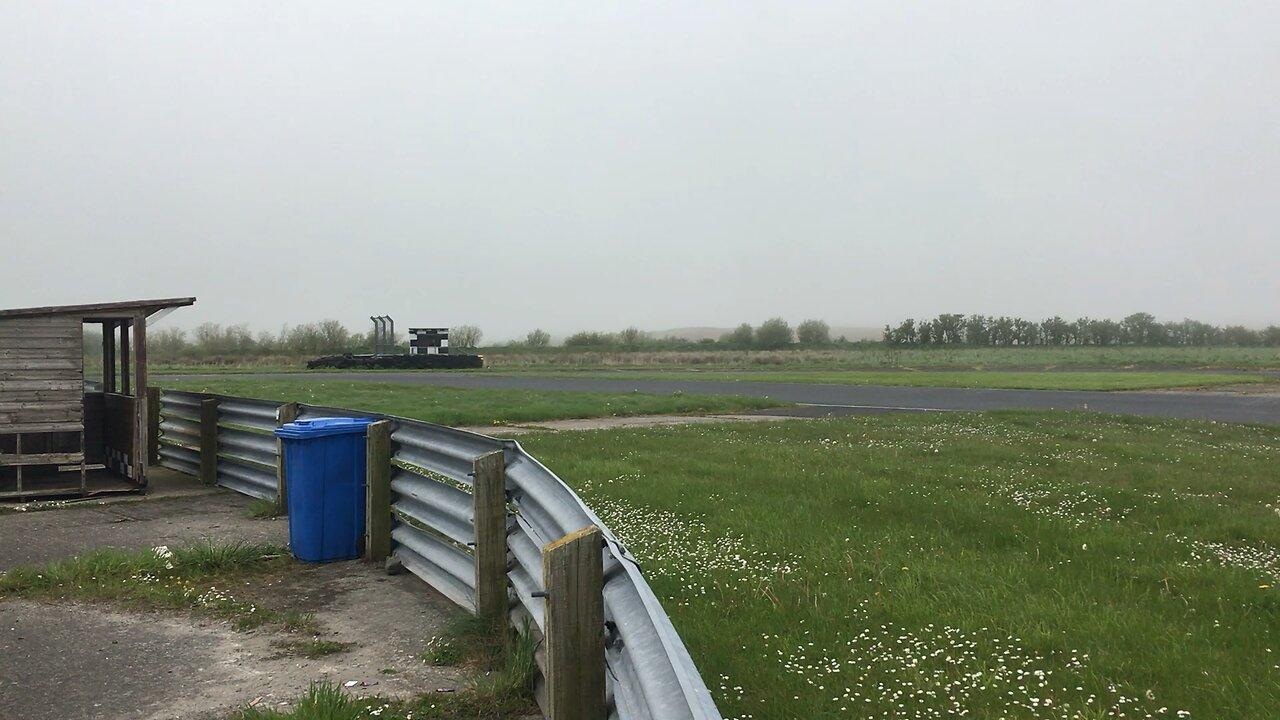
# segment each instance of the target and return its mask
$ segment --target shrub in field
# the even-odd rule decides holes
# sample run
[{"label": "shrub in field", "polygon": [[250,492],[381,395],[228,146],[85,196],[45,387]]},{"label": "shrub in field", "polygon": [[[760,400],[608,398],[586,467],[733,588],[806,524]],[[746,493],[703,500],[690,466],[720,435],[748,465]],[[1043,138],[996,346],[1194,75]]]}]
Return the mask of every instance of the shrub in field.
[{"label": "shrub in field", "polygon": [[821,320],[813,319],[802,321],[798,327],[797,334],[798,340],[801,344],[810,345],[825,345],[831,343],[830,334],[830,329],[827,323]]},{"label": "shrub in field", "polygon": [[627,328],[620,332],[617,338],[619,344],[628,349],[636,349],[646,339],[644,333],[637,328],[633,326]]},{"label": "shrub in field", "polygon": [[477,326],[471,325],[459,325],[450,329],[450,343],[452,346],[464,349],[473,349],[478,347],[483,337],[483,332]]},{"label": "shrub in field", "polygon": [[722,336],[721,341],[722,343],[736,347],[743,348],[750,347],[754,344],[755,336],[754,330],[750,324],[746,323],[742,323],[733,331]]},{"label": "shrub in field", "polygon": [[582,331],[569,336],[564,342],[565,347],[599,347],[612,345],[616,343],[616,337],[609,333],[603,333],[592,331]]},{"label": "shrub in field", "polygon": [[794,339],[794,333],[789,324],[783,318],[773,318],[764,322],[756,331],[756,344],[762,349],[778,349],[791,344]]},{"label": "shrub in field", "polygon": [[525,339],[525,345],[532,348],[540,348],[547,347],[550,343],[550,334],[541,329],[534,329],[528,333]]}]

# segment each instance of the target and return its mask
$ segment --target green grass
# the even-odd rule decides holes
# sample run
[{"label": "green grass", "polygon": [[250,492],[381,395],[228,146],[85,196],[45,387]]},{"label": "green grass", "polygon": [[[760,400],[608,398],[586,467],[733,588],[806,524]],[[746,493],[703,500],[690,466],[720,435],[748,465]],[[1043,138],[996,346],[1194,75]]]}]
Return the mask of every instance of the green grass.
[{"label": "green grass", "polygon": [[818,348],[794,347],[782,350],[728,350],[694,346],[680,350],[592,350],[584,348],[550,348],[541,350],[494,348],[483,349],[487,366],[495,369],[575,367],[651,367],[726,369],[762,369],[766,368],[827,370],[850,369],[1022,369],[1033,370],[1072,369],[1159,369],[1240,368],[1247,369],[1280,368],[1280,347],[1047,347],[955,348],[942,347],[898,349],[869,344],[852,347]]},{"label": "green grass", "polygon": [[[731,350],[694,345],[682,350],[637,350],[570,348],[557,347],[541,349],[495,347],[479,349],[489,368],[503,370],[531,368],[589,368],[606,369],[622,367],[689,369],[703,368],[727,370],[773,368],[795,370],[939,369],[943,370],[1172,369],[1193,370],[1207,368],[1280,369],[1280,347],[1078,347],[924,348],[893,349],[871,344],[819,349],[792,347],[784,350]],[[210,364],[186,363],[151,363],[152,374],[268,373],[273,372],[345,372],[334,370],[306,371],[304,360],[269,359]]]},{"label": "green grass", "polygon": [[349,642],[343,642],[314,638],[307,640],[286,640],[274,644],[287,654],[310,659],[315,659],[345,652],[352,648],[356,644]]},{"label": "green grass", "polygon": [[227,588],[243,582],[246,578],[284,571],[291,562],[286,550],[274,546],[244,543],[222,545],[204,544],[133,552],[105,549],[40,566],[16,568],[0,575],[0,598],[17,597],[44,600],[110,602],[141,610],[185,610],[231,621],[237,629],[247,630],[271,623],[290,631],[310,631],[314,625],[309,616],[272,610],[235,597]]},{"label": "green grass", "polygon": [[286,514],[285,508],[274,500],[255,498],[250,503],[247,512],[248,516],[253,519],[271,519],[283,516]]},{"label": "green grass", "polygon": [[1032,718],[1189,717],[1240,720],[1280,716],[1280,428],[1069,413],[891,415],[763,425],[749,424],[537,434],[521,442],[574,487],[634,552],[685,641],[726,718],[931,718],[935,717]]},{"label": "green grass", "polygon": [[556,377],[596,377],[601,378],[806,383],[927,387],[1030,389],[1055,390],[1093,390],[1110,391],[1176,388],[1205,388],[1219,386],[1278,382],[1277,378],[1251,374],[1201,373],[1169,371],[974,371],[737,370],[580,370],[576,371],[527,371],[520,373]]},{"label": "green grass", "polygon": [[548,391],[457,389],[398,383],[382,383],[359,381],[329,381],[316,377],[304,377],[262,380],[228,377],[223,378],[162,382],[165,388],[285,401],[291,401],[389,414],[448,425],[497,425],[551,419],[718,412],[733,412],[781,405],[768,399],[735,396],[663,395],[632,393],[587,393]]},{"label": "green grass", "polygon": [[424,663],[434,666],[453,666],[461,662],[463,655],[463,649],[456,641],[449,638],[438,638],[431,639],[428,643],[428,647],[420,656]]}]

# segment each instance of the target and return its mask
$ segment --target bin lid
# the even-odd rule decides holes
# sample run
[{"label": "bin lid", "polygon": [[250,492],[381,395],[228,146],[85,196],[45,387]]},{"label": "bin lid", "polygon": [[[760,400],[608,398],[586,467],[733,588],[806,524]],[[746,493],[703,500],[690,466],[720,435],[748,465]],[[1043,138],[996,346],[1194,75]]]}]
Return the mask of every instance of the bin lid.
[{"label": "bin lid", "polygon": [[277,437],[292,439],[304,439],[347,434],[366,434],[368,425],[378,420],[375,418],[325,417],[306,420],[300,420],[288,423],[273,431]]}]

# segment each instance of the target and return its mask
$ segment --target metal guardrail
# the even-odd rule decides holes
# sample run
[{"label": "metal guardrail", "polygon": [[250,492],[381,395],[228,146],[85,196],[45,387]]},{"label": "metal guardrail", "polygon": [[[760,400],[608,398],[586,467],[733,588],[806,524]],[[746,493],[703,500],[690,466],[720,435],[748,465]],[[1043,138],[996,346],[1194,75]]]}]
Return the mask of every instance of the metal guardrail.
[{"label": "metal guardrail", "polygon": [[277,415],[279,404],[268,401],[233,398],[220,398],[218,403],[217,456],[216,472],[217,484],[262,499],[275,500],[277,496],[277,469],[279,461],[277,441],[272,432],[278,426]]},{"label": "metal guardrail", "polygon": [[[503,453],[512,524],[508,529],[510,620],[516,629],[542,639],[546,591],[542,576],[542,547],[588,525],[599,527],[605,539],[603,601],[607,628],[605,658],[609,715],[618,720],[718,720],[721,716],[682,641],[631,554],[584,502],[561,480],[513,440],[502,440],[420,421],[328,407],[298,405],[298,419],[335,416],[380,418],[392,421],[392,554],[408,569],[458,605],[475,611],[476,591],[471,485],[474,460],[499,450]],[[269,434],[275,427],[279,403],[218,396],[218,484],[255,497],[276,497],[277,444]],[[200,402],[208,395],[163,391],[161,398],[160,464],[188,474],[199,474]],[[546,671],[542,652],[536,654],[540,673]]]},{"label": "metal guardrail", "polygon": [[161,411],[159,449],[160,465],[191,475],[199,475],[201,430],[200,403],[205,396],[200,394],[163,390],[161,396]]},{"label": "metal guardrail", "polygon": [[[239,398],[220,398],[217,406],[216,457],[216,484],[248,495],[273,501],[277,495],[277,473],[278,457],[277,442],[272,433],[277,426],[277,411],[279,404],[269,401]],[[164,390],[161,395],[161,413],[159,447],[160,465],[188,474],[199,475],[202,429],[200,405],[209,395]]]}]

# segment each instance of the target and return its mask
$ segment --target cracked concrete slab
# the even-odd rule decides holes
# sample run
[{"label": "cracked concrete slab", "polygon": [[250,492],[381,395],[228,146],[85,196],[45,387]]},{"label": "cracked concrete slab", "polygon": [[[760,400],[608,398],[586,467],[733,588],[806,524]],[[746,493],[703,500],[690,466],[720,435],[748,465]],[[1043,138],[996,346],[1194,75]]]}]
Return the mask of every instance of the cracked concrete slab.
[{"label": "cracked concrete slab", "polygon": [[268,597],[290,600],[284,605],[314,611],[324,639],[354,643],[349,651],[310,660],[283,652],[281,642],[296,637],[271,628],[241,633],[222,621],[206,620],[183,614],[126,612],[108,605],[48,604],[18,600],[0,602],[0,718],[7,720],[176,720],[221,718],[253,701],[272,707],[285,707],[314,681],[359,682],[349,693],[401,697],[458,688],[465,678],[462,670],[427,666],[419,658],[454,608],[412,575],[389,576],[359,561],[306,567],[273,587],[256,588],[249,594],[265,602]]},{"label": "cracked concrete slab", "polygon": [[[236,631],[230,624],[183,613],[130,612],[108,604],[48,604],[15,599],[0,601],[0,720],[127,720],[219,720],[253,700],[273,706],[289,702],[316,680],[364,682],[349,691],[368,695],[405,696],[457,688],[466,679],[461,669],[428,667],[419,657],[458,608],[413,575],[388,576],[377,566],[353,561],[320,565],[298,564],[290,572],[262,577],[245,586],[224,590],[261,606],[313,613],[323,639],[354,644],[348,651],[312,660],[285,653],[280,645],[289,639],[310,639],[266,626],[251,632]],[[21,565],[42,563],[105,547],[135,550],[209,540],[221,542],[240,540],[287,545],[287,519],[249,519],[250,499],[227,490],[169,498],[0,515],[0,572]]]}]

